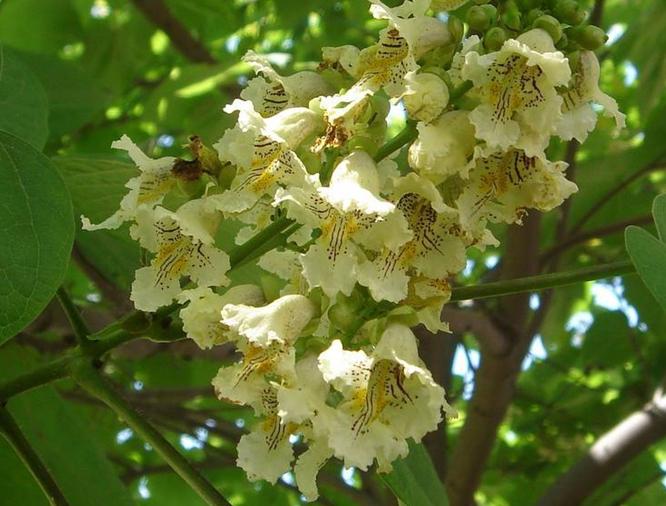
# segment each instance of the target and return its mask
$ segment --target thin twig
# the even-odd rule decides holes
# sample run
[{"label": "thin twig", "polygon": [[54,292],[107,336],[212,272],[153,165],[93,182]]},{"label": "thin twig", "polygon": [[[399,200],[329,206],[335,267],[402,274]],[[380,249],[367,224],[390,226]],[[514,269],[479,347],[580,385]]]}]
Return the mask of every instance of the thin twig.
[{"label": "thin twig", "polygon": [[189,60],[196,63],[204,63],[213,64],[218,62],[204,45],[194,37],[180,21],[172,15],[164,0],[131,0],[135,7],[143,13],[145,17],[158,27],[162,29],[169,37],[175,48]]},{"label": "thin twig", "polygon": [[103,402],[110,408],[122,419],[141,437],[152,446],[155,450],[170,466],[207,504],[215,506],[231,506],[215,487],[195,469],[189,463],[157,430],[130,407],[109,385],[87,361],[80,361],[71,368],[71,373],[74,380],[89,393]]},{"label": "thin twig", "polygon": [[621,232],[629,225],[647,225],[653,223],[653,218],[650,214],[626,220],[592,230],[578,233],[558,242],[552,247],[541,254],[541,262],[547,262],[554,256],[561,254],[572,247],[592,239],[599,238]]},{"label": "thin twig", "polygon": [[655,170],[661,169],[664,165],[664,161],[656,161],[647,165],[619,183],[601,197],[569,230],[569,234],[575,234],[580,231],[585,224],[607,203],[614,197],[636,180],[649,173]]},{"label": "thin twig", "polygon": [[60,287],[56,292],[56,296],[70,324],[79,345],[83,347],[88,345],[90,332],[86,323],[83,319],[78,309],[64,288]]},{"label": "thin twig", "polygon": [[16,422],[5,406],[0,405],[0,432],[8,442],[33,476],[48,499],[50,504],[54,506],[67,506],[68,503],[60,489],[47,468],[24,435]]}]

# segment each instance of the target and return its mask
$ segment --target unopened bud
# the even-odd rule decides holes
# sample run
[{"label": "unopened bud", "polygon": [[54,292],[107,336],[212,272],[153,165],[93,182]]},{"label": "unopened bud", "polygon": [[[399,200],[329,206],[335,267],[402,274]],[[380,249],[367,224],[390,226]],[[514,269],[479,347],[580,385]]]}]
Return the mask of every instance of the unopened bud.
[{"label": "unopened bud", "polygon": [[494,5],[488,4],[486,4],[481,6],[481,8],[491,21],[491,24],[496,20],[497,16],[497,9]]},{"label": "unopened bud", "polygon": [[470,28],[475,31],[480,32],[484,31],[490,27],[491,21],[490,17],[489,17],[481,6],[472,6],[467,12],[466,21]]},{"label": "unopened bud", "polygon": [[457,43],[461,41],[463,37],[464,33],[464,25],[461,19],[454,15],[449,15],[447,22],[449,31],[454,41]]},{"label": "unopened bud", "polygon": [[525,19],[526,21],[527,26],[531,26],[537,18],[544,15],[546,13],[540,9],[531,9],[528,13]]},{"label": "unopened bud", "polygon": [[584,21],[586,14],[585,10],[581,8],[576,0],[557,0],[553,7],[553,15],[559,19],[564,23],[572,25],[577,25]]},{"label": "unopened bud", "polygon": [[507,35],[505,30],[499,27],[493,27],[488,30],[485,35],[483,41],[485,48],[489,51],[498,51],[502,47],[504,43],[507,39]]},{"label": "unopened bud", "polygon": [[533,28],[540,28],[547,32],[552,38],[554,43],[558,42],[562,36],[563,32],[560,22],[552,16],[548,15],[543,15],[536,19],[533,24]]},{"label": "unopened bud", "polygon": [[521,27],[521,19],[522,15],[519,9],[513,0],[509,0],[505,7],[505,11],[501,17],[503,24],[509,29],[518,31]]},{"label": "unopened bud", "polygon": [[591,25],[581,27],[576,27],[570,30],[569,34],[570,38],[577,42],[582,48],[593,51],[604,45],[608,39],[607,34],[601,28]]}]

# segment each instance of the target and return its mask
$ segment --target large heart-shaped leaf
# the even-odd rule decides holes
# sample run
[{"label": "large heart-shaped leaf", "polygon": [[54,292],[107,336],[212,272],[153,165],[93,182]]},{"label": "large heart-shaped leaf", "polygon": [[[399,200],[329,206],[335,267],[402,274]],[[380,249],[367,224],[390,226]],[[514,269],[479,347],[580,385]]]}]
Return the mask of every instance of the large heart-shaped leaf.
[{"label": "large heart-shaped leaf", "polygon": [[386,475],[380,475],[397,498],[406,506],[448,506],[448,501],[445,489],[438,477],[437,473],[427,452],[422,444],[410,444],[410,451],[408,456],[393,463],[393,471]]},{"label": "large heart-shaped leaf", "polygon": [[0,186],[3,195],[0,205],[0,300],[0,343],[19,332],[39,314],[51,299],[62,281],[66,271],[73,242],[74,230],[71,200],[64,183],[51,161],[24,141],[8,133],[0,131]]},{"label": "large heart-shaped leaf", "polygon": [[666,243],[666,194],[663,194],[656,197],[653,203],[652,214],[653,214],[659,238],[662,242]]},{"label": "large heart-shaped leaf", "polygon": [[22,61],[17,53],[4,45],[0,44],[0,112],[0,129],[13,134],[41,150],[45,143],[48,136],[48,102],[45,92],[38,79]]},{"label": "large heart-shaped leaf", "polygon": [[663,309],[666,310],[666,243],[662,242],[666,235],[666,195],[660,195],[655,200],[653,206],[653,213],[660,240],[642,228],[630,225],[625,231],[626,248],[642,280]]}]

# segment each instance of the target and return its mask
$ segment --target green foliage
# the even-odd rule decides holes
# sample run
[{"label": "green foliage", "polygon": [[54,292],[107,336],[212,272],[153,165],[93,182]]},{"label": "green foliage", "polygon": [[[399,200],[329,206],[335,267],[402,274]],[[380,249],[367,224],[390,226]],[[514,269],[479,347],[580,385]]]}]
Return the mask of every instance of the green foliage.
[{"label": "green foliage", "polygon": [[440,481],[427,452],[422,444],[410,444],[410,452],[407,457],[393,463],[393,472],[381,476],[383,480],[403,504],[407,506],[444,506],[448,505],[446,493]]},{"label": "green foliage", "polygon": [[0,43],[0,107],[2,111],[0,115],[0,130],[13,134],[31,144],[39,150],[43,147],[48,134],[47,118],[48,114],[48,107],[46,95],[39,81],[31,71],[24,65],[15,52],[4,45]]},{"label": "green foliage", "polygon": [[[120,200],[126,191],[125,183],[139,172],[133,165],[111,157],[89,156],[54,157],[54,162],[63,178],[72,198],[76,216],[85,215],[96,223],[108,217],[118,208]],[[129,238],[126,226],[117,231],[103,231],[93,234],[81,230],[79,220],[77,220],[76,244],[83,256],[98,268],[103,276],[124,289],[129,289],[135,271],[139,266],[139,246]]]},{"label": "green foliage", "polygon": [[[24,434],[50,471],[70,506],[84,506],[92,504],[110,504],[124,506],[132,504],[129,494],[118,478],[117,473],[87,429],[85,423],[71,406],[61,398],[53,387],[45,387],[12,400],[8,407]],[[47,504],[33,479],[26,480],[25,472],[12,451],[4,443],[0,448],[0,466],[8,466],[8,474],[3,474],[2,500],[8,504],[20,504],[28,506]],[[0,381],[5,381],[21,374],[25,369],[39,363],[34,354],[10,344],[3,346],[0,356]],[[16,476],[15,482],[10,476]]]},{"label": "green foliage", "polygon": [[2,237],[0,244],[0,273],[4,292],[0,301],[0,342],[6,340],[21,330],[37,316],[51,299],[63,280],[68,265],[73,238],[72,207],[67,189],[52,163],[30,145],[11,134],[0,131],[0,187],[3,191],[3,204],[0,208],[0,230]]},{"label": "green foliage", "polygon": [[666,312],[666,271],[663,267],[666,263],[666,243],[662,242],[666,228],[666,194],[655,199],[653,206],[653,213],[659,236],[659,240],[651,234],[640,227],[632,226],[627,228],[625,235],[627,249],[641,278],[661,306]]}]

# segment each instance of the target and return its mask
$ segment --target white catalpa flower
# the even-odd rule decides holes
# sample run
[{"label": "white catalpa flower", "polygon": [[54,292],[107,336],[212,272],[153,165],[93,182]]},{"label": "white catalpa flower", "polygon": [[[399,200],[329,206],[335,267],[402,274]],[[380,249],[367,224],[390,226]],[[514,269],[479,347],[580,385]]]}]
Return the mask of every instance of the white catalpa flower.
[{"label": "white catalpa flower", "polygon": [[469,181],[456,202],[460,214],[462,227],[473,233],[485,227],[485,222],[502,223],[521,223],[529,208],[547,212],[556,207],[577,190],[577,186],[565,178],[566,162],[551,162],[542,157],[529,157],[524,151],[513,149],[506,151],[495,151],[489,148],[477,148],[469,174]]},{"label": "white catalpa flower", "polygon": [[458,211],[445,205],[439,192],[432,182],[413,173],[394,181],[396,210],[403,215],[408,224],[412,237],[409,241],[397,248],[384,248],[373,261],[366,261],[359,266],[359,283],[368,287],[374,300],[387,300],[393,302],[399,302],[407,296],[410,276],[417,275],[438,279],[446,277],[464,268],[466,259],[463,233],[458,223]]},{"label": "white catalpa flower", "polygon": [[225,107],[226,112],[239,111],[238,125],[225,133],[223,137],[215,146],[219,153],[221,159],[230,161],[237,167],[238,172],[231,184],[231,188],[222,194],[214,197],[220,210],[230,213],[238,213],[251,209],[263,195],[272,195],[279,184],[304,186],[308,178],[307,172],[302,162],[291,148],[295,147],[318,128],[319,120],[311,110],[302,108],[290,108],[268,119],[261,117],[254,109],[251,102],[235,100],[232,105]]},{"label": "white catalpa flower", "polygon": [[405,75],[406,89],[402,97],[406,109],[410,117],[416,120],[426,123],[430,123],[440,115],[448,104],[449,96],[449,91],[447,86],[441,78],[434,74],[430,73],[420,73],[410,72]]},{"label": "white catalpa flower", "polygon": [[[139,208],[135,223],[130,231],[133,238],[138,239],[141,245],[154,255],[150,265],[137,270],[132,286],[131,297],[137,309],[144,311],[153,311],[172,302],[181,291],[181,278],[188,277],[199,286],[224,286],[229,282],[226,273],[230,268],[229,258],[227,254],[213,245],[202,242],[206,237],[186,235],[180,226],[178,214],[159,207],[153,208]],[[201,219],[215,221],[205,215]]]},{"label": "white catalpa flower", "polygon": [[285,424],[278,415],[278,403],[276,390],[273,386],[267,385],[262,392],[260,407],[257,414],[261,417],[259,421],[250,433],[242,436],[237,447],[238,456],[236,464],[244,470],[251,481],[262,479],[274,484],[278,478],[291,468],[291,463],[294,457],[289,437],[292,433],[293,427],[289,424]]},{"label": "white catalpa flower", "polygon": [[300,253],[292,250],[272,250],[261,256],[257,263],[259,267],[268,272],[287,282],[285,286],[280,291],[280,295],[295,294],[307,294],[309,290],[307,281],[303,275],[303,269],[299,259]]},{"label": "white catalpa flower", "polygon": [[331,68],[343,71],[357,79],[361,77],[359,70],[359,60],[360,50],[356,47],[352,45],[345,45],[334,47],[322,47],[322,61],[323,67]]},{"label": "white catalpa flower", "polygon": [[227,304],[243,304],[251,306],[258,306],[264,303],[263,291],[257,285],[239,285],[230,288],[221,296],[208,287],[201,287],[183,291],[178,297],[179,303],[188,303],[180,311],[180,317],[183,323],[183,329],[188,337],[194,340],[200,348],[205,349],[228,341],[230,332],[228,327],[220,321],[220,311]]},{"label": "white catalpa flower", "polygon": [[308,449],[299,456],[294,467],[294,472],[299,490],[309,502],[315,500],[318,496],[316,481],[317,474],[326,461],[333,456],[333,452],[328,446],[326,438],[320,427],[313,421],[324,406],[331,387],[324,380],[318,365],[318,355],[307,355],[298,361],[296,365],[296,380],[293,385],[276,385],[279,410],[278,414],[284,424],[298,426],[299,431],[307,445]]},{"label": "white catalpa flower", "polygon": [[[265,389],[272,381],[281,382],[285,381],[292,382],[295,376],[295,353],[294,342],[309,319],[294,313],[293,302],[303,303],[302,300],[292,299],[280,305],[273,305],[271,314],[271,305],[260,307],[227,304],[222,309],[222,323],[228,330],[228,339],[235,341],[237,350],[243,355],[239,361],[231,365],[221,367],[212,382],[218,397],[239,404],[246,404],[252,406],[257,414],[261,414],[262,396]],[[277,322],[275,329],[268,328],[271,322]]]},{"label": "white catalpa flower", "polygon": [[469,113],[465,111],[452,111],[446,113],[429,125],[422,122],[417,124],[418,136],[414,143],[409,147],[408,158],[410,166],[419,174],[438,184],[448,177],[454,175],[465,177],[469,160],[473,154],[476,141],[473,127],[469,120]]},{"label": "white catalpa flower", "polygon": [[236,339],[237,350],[242,354],[241,360],[231,365],[221,367],[211,382],[218,397],[232,403],[252,406],[256,414],[261,414],[263,394],[272,381],[293,381],[295,376],[295,350],[292,345],[275,342],[267,346],[262,346],[250,343],[245,339]]},{"label": "white catalpa flower", "polygon": [[600,68],[598,59],[593,51],[582,51],[568,88],[561,93],[563,100],[562,117],[555,126],[555,133],[564,140],[570,140],[574,138],[581,142],[585,141],[589,132],[595,128],[597,117],[591,103],[596,103],[604,107],[605,114],[612,116],[615,120],[617,128],[625,128],[625,115],[619,111],[617,101],[601,91],[599,85]]},{"label": "white catalpa flower", "polygon": [[450,79],[452,86],[456,87],[462,84],[465,80],[462,73],[465,62],[466,55],[472,51],[474,51],[480,54],[484,52],[484,48],[481,40],[478,35],[472,35],[463,39],[461,50],[455,53],[452,59],[451,66],[447,73]]},{"label": "white catalpa flower", "polygon": [[258,307],[250,306],[243,304],[228,304],[221,309],[221,322],[226,325],[240,336],[244,337],[250,344],[265,347],[275,342],[282,344],[293,344],[309,322],[315,315],[316,309],[313,303],[305,296],[296,294],[282,296],[266,306]]},{"label": "white catalpa flower", "polygon": [[379,342],[369,356],[363,351],[345,351],[340,341],[336,339],[319,357],[319,367],[325,380],[342,395],[342,400],[337,406],[322,410],[314,422],[325,427],[328,434],[328,445],[347,467],[353,466],[365,471],[376,459],[380,473],[390,471],[392,461],[408,453],[407,439],[421,440],[425,434],[435,429],[442,419],[442,412],[455,413],[445,401],[443,388],[436,383],[418,356],[416,338],[409,328],[403,325],[392,324],[384,332]]},{"label": "white catalpa flower", "polygon": [[361,253],[358,244],[375,251],[385,248],[397,248],[412,237],[403,216],[395,212],[395,205],[379,196],[379,181],[375,164],[366,152],[356,151],[343,159],[334,169],[329,187],[318,187],[313,192],[300,188],[279,189],[276,194],[275,204],[287,203],[288,216],[311,229],[321,229],[321,234],[316,241],[301,258],[304,274],[311,288],[320,286],[328,296],[333,296],[339,292],[349,295],[355,284],[356,267]]},{"label": "white catalpa flower", "polygon": [[318,96],[330,94],[332,90],[329,84],[316,72],[308,71],[298,72],[290,76],[281,76],[273,68],[267,58],[250,50],[243,57],[243,61],[249,64],[255,72],[262,75],[249,81],[247,86],[241,93],[241,98],[251,101],[254,105],[255,110],[265,117],[273,115],[289,107],[307,107],[309,101]]},{"label": "white catalpa flower", "polygon": [[140,206],[152,207],[160,203],[165,195],[177,182],[172,170],[176,158],[172,157],[165,157],[154,159],[147,157],[127,135],[123,135],[120,139],[112,143],[113,148],[127,151],[130,157],[140,171],[138,176],[130,179],[125,186],[130,190],[123,198],[120,203],[120,208],[111,216],[99,224],[92,224],[88,218],[81,216],[82,228],[89,231],[103,229],[116,229],[128,221],[133,221]]},{"label": "white catalpa flower", "polygon": [[528,156],[536,156],[542,153],[548,144],[553,126],[561,116],[562,100],[555,87],[567,85],[571,76],[568,61],[561,52],[556,51],[548,33],[540,29],[534,29],[514,39],[506,41],[500,50],[482,56],[474,50],[466,55],[462,75],[474,84],[473,92],[481,102],[470,114],[470,119],[476,130],[476,137],[485,141],[489,146],[504,149],[514,147],[524,150]]},{"label": "white catalpa flower", "polygon": [[371,0],[370,12],[376,19],[387,19],[390,25],[388,30],[395,29],[406,41],[413,57],[417,59],[427,52],[435,48],[449,44],[453,40],[446,24],[440,20],[426,14],[430,6],[431,0],[407,0],[397,7],[390,8],[378,0]]}]

